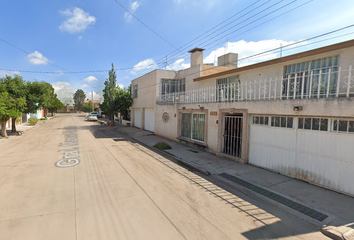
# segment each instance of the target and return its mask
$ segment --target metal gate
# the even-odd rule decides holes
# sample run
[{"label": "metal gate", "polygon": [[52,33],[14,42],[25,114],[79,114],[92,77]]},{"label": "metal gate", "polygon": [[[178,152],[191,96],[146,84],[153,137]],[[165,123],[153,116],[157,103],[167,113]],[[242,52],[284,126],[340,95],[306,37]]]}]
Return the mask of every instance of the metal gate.
[{"label": "metal gate", "polygon": [[242,125],[243,117],[241,116],[225,116],[224,124],[223,143],[223,153],[229,155],[240,158],[241,157],[242,139]]}]

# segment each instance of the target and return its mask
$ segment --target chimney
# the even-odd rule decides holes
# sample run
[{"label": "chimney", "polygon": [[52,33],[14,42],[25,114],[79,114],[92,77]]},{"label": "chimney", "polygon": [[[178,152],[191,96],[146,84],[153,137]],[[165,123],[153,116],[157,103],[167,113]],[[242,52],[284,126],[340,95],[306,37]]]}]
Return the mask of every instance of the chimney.
[{"label": "chimney", "polygon": [[202,65],[203,63],[203,51],[206,49],[200,48],[195,48],[189,51],[190,54],[191,52],[191,62],[190,60],[191,67],[199,65]]},{"label": "chimney", "polygon": [[236,53],[230,53],[223,55],[219,57],[218,58],[218,66],[224,66],[237,68],[238,54]]}]

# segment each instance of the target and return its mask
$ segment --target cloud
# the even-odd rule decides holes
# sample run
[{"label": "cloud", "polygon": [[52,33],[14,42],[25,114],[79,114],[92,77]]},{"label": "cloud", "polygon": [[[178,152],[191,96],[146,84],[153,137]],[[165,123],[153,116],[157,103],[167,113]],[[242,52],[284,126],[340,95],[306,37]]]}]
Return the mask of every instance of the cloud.
[{"label": "cloud", "polygon": [[85,77],[84,81],[89,82],[98,81],[98,79],[97,78],[93,76],[90,76],[86,78]]},{"label": "cloud", "polygon": [[124,88],[124,85],[122,84],[117,84],[117,88],[118,87],[122,89]]},{"label": "cloud", "polygon": [[89,85],[85,84],[84,83],[81,87],[82,89],[90,87]]},{"label": "cloud", "polygon": [[55,90],[55,92],[60,100],[64,103],[65,101],[65,104],[70,102],[71,101],[72,101],[73,94],[75,93],[76,89],[73,88],[70,83],[66,82],[56,82],[52,83],[52,85]]},{"label": "cloud", "polygon": [[93,100],[99,100],[101,104],[103,102],[103,98],[100,94],[96,92],[85,92],[86,96],[86,100],[92,100],[92,96],[91,94],[93,93]]},{"label": "cloud", "polygon": [[239,58],[238,67],[239,67],[256,63],[263,61],[269,60],[280,56],[280,50],[276,52],[272,52],[256,56],[251,58],[243,59],[249,56],[253,55],[282,46],[285,46],[289,44],[294,43],[294,41],[287,41],[272,39],[270,40],[263,40],[256,42],[252,42],[254,41],[248,42],[243,40],[236,42],[229,42],[223,47],[217,49],[211,52],[208,56],[204,58],[204,63],[216,63],[218,57],[231,52],[234,53],[238,53],[238,60]]},{"label": "cloud", "polygon": [[124,15],[124,19],[128,22],[130,22],[132,18],[132,17],[131,13],[132,14],[137,10],[141,3],[141,2],[136,1],[132,3],[131,2],[130,9],[130,14],[129,12],[125,12]]},{"label": "cloud", "polygon": [[171,70],[177,71],[178,70],[185,69],[190,67],[190,64],[184,63],[185,59],[179,59],[174,62],[174,63],[167,66],[166,69]]},{"label": "cloud", "polygon": [[18,71],[8,71],[0,70],[0,77],[6,77],[6,75],[11,75],[9,76],[16,75],[20,75],[20,72]]},{"label": "cloud", "polygon": [[60,30],[63,31],[73,34],[73,33],[84,32],[86,28],[90,25],[95,24],[96,20],[95,16],[90,16],[89,13],[84,12],[82,9],[76,7],[71,12],[68,8],[64,11],[59,11],[62,15],[66,16],[68,19],[62,23],[59,27]]},{"label": "cloud", "polygon": [[29,61],[33,64],[38,65],[42,64],[46,65],[48,63],[48,59],[41,54],[40,52],[36,51],[28,55]]},{"label": "cloud", "polygon": [[130,73],[134,75],[136,75],[138,71],[152,69],[157,68],[157,65],[153,59],[147,59],[145,60],[144,60],[140,62],[134,66],[132,71]]}]

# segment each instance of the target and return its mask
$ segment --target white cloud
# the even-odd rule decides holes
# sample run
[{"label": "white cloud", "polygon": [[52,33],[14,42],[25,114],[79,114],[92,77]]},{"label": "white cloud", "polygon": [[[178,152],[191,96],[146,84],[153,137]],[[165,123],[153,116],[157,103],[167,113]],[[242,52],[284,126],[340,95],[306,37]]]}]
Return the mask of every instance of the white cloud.
[{"label": "white cloud", "polygon": [[124,88],[124,85],[122,84],[117,84],[117,88],[118,87],[122,89]]},{"label": "white cloud", "polygon": [[252,42],[247,42],[243,40],[236,42],[231,42],[227,43],[224,47],[219,48],[211,52],[208,56],[204,58],[204,63],[215,63],[218,57],[231,52],[234,53],[238,53],[238,60],[239,58],[238,67],[252,64],[263,61],[269,60],[280,56],[280,51],[268,53],[260,55],[250,58],[242,60],[244,58],[253,55],[258,54],[258,53],[288,45],[289,44],[294,43],[294,41],[287,41],[272,39],[270,40],[264,40],[256,42],[250,41]]},{"label": "white cloud", "polygon": [[132,15],[130,14],[131,12],[133,14],[138,8],[140,6],[141,2],[136,1],[132,3],[131,2],[130,9],[130,13],[128,12],[125,12],[124,15],[124,19],[128,22],[130,22],[132,18]]},{"label": "white cloud", "polygon": [[93,76],[90,76],[86,78],[85,77],[84,81],[89,82],[97,81],[98,79],[97,78]]},{"label": "white cloud", "polygon": [[85,84],[84,83],[81,87],[82,89],[90,87],[89,85]]},{"label": "white cloud", "polygon": [[140,62],[134,66],[132,71],[130,73],[134,75],[136,75],[138,71],[152,69],[157,68],[157,65],[153,59],[147,59],[145,60],[144,60]]},{"label": "white cloud", "polygon": [[57,94],[59,99],[64,103],[64,102],[68,102],[72,101],[73,94],[75,93],[76,89],[73,88],[70,83],[66,82],[56,82],[52,83],[52,85],[55,90],[56,95]]},{"label": "white cloud", "polygon": [[129,79],[131,77],[129,76],[125,76],[124,79]]},{"label": "white cloud", "polygon": [[[103,98],[99,93],[93,92],[93,100],[99,100],[101,104],[103,102]],[[86,96],[86,100],[92,100],[92,92],[85,92]]]},{"label": "white cloud", "polygon": [[28,55],[29,61],[33,64],[38,65],[42,64],[46,65],[48,63],[48,59],[41,54],[40,52],[36,51]]},{"label": "white cloud", "polygon": [[185,69],[190,67],[190,64],[184,63],[185,61],[185,59],[179,59],[174,62],[174,63],[167,66],[166,69],[171,70],[177,71],[178,70]]},{"label": "white cloud", "polygon": [[68,19],[62,23],[59,27],[60,30],[70,32],[68,33],[73,33],[84,32],[86,28],[90,25],[95,23],[96,22],[96,18],[94,16],[90,16],[89,13],[84,12],[82,9],[76,7],[71,12],[68,8],[64,11],[59,11],[62,15],[66,16]]},{"label": "white cloud", "polygon": [[16,71],[8,71],[0,70],[0,77],[6,77],[6,75],[11,75],[9,76],[16,75],[20,75],[20,72]]}]

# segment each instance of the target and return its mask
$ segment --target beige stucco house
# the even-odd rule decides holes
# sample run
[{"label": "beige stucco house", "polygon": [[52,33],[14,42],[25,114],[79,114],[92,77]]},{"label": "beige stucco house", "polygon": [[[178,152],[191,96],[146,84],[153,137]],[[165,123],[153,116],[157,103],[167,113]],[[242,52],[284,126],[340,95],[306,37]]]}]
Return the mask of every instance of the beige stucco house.
[{"label": "beige stucco house", "polygon": [[[221,156],[237,161],[254,165],[354,196],[354,154],[353,150],[354,142],[354,72],[352,68],[354,61],[354,40],[344,42],[239,68],[232,66],[238,55],[230,54],[219,58],[219,64],[228,65],[230,69],[219,72],[210,72],[219,67],[210,66],[206,68],[200,63],[178,73],[175,79],[185,79],[185,87],[168,92],[164,80],[157,78],[140,90],[138,98],[147,91],[149,85],[154,84],[155,100],[148,101],[155,114],[153,133],[178,141],[194,145]],[[144,108],[140,100],[134,100],[134,107]]]}]

